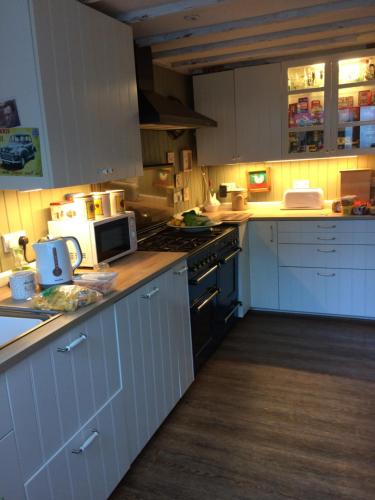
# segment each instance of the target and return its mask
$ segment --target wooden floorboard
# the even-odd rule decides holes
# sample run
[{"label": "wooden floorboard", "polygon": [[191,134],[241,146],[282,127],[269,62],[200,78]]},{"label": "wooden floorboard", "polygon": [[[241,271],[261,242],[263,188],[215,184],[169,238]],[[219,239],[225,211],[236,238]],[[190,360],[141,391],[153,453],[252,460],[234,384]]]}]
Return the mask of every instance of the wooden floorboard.
[{"label": "wooden floorboard", "polygon": [[375,323],[343,320],[252,314],[238,323],[219,349],[200,371],[196,381],[137,460],[113,494],[110,500],[261,500],[286,499],[321,500],[375,500]]}]

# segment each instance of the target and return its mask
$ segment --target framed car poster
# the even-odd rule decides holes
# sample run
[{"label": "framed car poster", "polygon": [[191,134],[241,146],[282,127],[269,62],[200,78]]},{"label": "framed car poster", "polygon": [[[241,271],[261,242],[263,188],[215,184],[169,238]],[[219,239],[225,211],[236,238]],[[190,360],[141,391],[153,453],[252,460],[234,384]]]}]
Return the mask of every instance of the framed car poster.
[{"label": "framed car poster", "polygon": [[21,128],[0,128],[0,176],[7,176],[43,177],[39,135],[39,128]]}]

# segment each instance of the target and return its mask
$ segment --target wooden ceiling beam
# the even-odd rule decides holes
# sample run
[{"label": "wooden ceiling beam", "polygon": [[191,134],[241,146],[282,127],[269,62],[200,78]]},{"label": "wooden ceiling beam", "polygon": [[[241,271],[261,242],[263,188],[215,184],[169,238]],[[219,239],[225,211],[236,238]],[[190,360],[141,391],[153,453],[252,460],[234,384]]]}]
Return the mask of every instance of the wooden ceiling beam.
[{"label": "wooden ceiling beam", "polygon": [[275,53],[279,53],[285,51],[305,49],[323,45],[331,45],[339,43],[351,42],[355,42],[359,36],[371,34],[375,35],[373,31],[369,32],[356,34],[350,34],[339,36],[301,42],[267,48],[257,49],[205,57],[175,62],[171,64],[171,68],[180,68],[190,66],[202,66],[222,63],[243,60],[250,60],[259,57],[266,57]]},{"label": "wooden ceiling beam", "polygon": [[304,7],[280,11],[262,15],[211,25],[198,27],[177,31],[136,38],[137,45],[142,46],[149,46],[167,42],[173,40],[181,40],[181,39],[207,35],[254,27],[269,24],[271,24],[319,15],[334,12],[336,13],[340,11],[352,8],[375,6],[375,0],[339,0],[332,2],[328,2],[311,6]]},{"label": "wooden ceiling beam", "polygon": [[152,6],[147,7],[117,14],[116,18],[123,22],[130,24],[151,20],[156,18],[187,11],[194,9],[201,8],[222,3],[227,0],[178,0],[173,2],[160,5]]},{"label": "wooden ceiling beam", "polygon": [[270,42],[287,38],[310,34],[323,33],[329,31],[342,30],[346,28],[350,28],[375,23],[375,16],[361,18],[341,20],[317,25],[304,26],[304,27],[266,33],[244,37],[198,45],[183,47],[153,53],[153,58],[156,60],[168,59],[172,57],[181,56],[187,54],[191,54],[210,51],[220,49],[226,49],[232,47],[238,47],[242,45],[249,45],[264,42]]}]

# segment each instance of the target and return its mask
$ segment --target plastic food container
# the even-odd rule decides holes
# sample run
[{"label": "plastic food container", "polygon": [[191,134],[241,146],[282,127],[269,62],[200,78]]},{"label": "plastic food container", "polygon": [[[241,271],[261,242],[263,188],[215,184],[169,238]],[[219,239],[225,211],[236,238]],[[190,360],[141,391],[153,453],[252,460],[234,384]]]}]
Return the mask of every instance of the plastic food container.
[{"label": "plastic food container", "polygon": [[74,276],[73,279],[74,284],[85,287],[93,289],[100,292],[105,295],[109,293],[113,290],[118,274],[117,272],[93,272]]}]

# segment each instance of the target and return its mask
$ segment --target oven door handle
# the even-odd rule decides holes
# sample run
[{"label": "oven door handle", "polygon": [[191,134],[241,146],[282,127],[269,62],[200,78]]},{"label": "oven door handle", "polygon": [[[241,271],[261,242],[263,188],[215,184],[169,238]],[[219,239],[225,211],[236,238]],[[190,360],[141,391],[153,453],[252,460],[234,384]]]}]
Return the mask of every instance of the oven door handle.
[{"label": "oven door handle", "polygon": [[239,246],[238,248],[220,260],[221,265],[222,264],[226,264],[232,259],[238,255],[242,250],[241,246],[240,248]]},{"label": "oven door handle", "polygon": [[216,288],[217,289],[213,289],[210,293],[198,306],[194,307],[195,312],[199,313],[199,312],[203,309],[219,294],[220,290]]},{"label": "oven door handle", "polygon": [[201,275],[189,281],[190,284],[195,285],[199,284],[200,283],[207,277],[212,273],[218,269],[218,265],[216,264],[210,268],[205,272]]},{"label": "oven door handle", "polygon": [[226,324],[235,313],[242,304],[242,302],[238,301],[238,303],[237,301],[232,309],[224,319],[224,323]]}]

